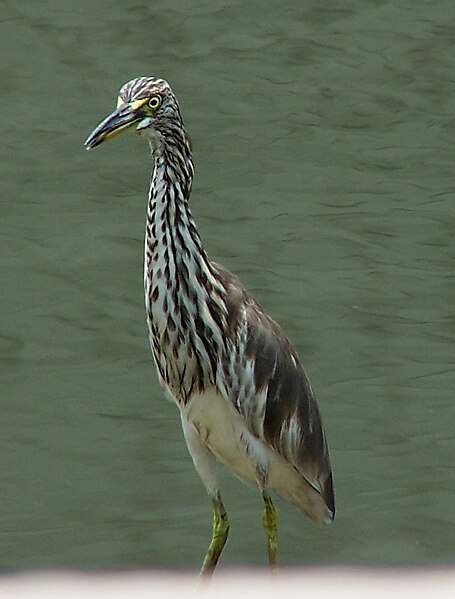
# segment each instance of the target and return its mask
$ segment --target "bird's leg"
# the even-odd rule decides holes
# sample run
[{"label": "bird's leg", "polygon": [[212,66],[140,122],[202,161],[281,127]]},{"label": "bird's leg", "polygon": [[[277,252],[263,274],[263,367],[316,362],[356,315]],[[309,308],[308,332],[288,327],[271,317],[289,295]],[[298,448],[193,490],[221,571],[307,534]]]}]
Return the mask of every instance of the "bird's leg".
[{"label": "bird's leg", "polygon": [[210,577],[213,573],[227,540],[230,524],[226,511],[218,493],[212,500],[213,517],[212,538],[208,549],[204,559],[201,571],[201,575]]},{"label": "bird's leg", "polygon": [[277,566],[277,520],[278,522],[277,511],[273,503],[271,498],[265,490],[263,490],[262,495],[264,503],[264,509],[262,521],[266,537],[270,569],[275,570]]},{"label": "bird's leg", "polygon": [[216,470],[216,461],[214,456],[202,440],[200,435],[194,425],[188,418],[185,410],[181,410],[181,415],[183,431],[191,455],[196,468],[212,500],[213,519],[212,534],[212,538],[208,549],[204,559],[201,571],[201,575],[207,577],[211,576],[216,566],[222,552],[228,536],[229,528],[229,520],[218,489],[218,484]]}]

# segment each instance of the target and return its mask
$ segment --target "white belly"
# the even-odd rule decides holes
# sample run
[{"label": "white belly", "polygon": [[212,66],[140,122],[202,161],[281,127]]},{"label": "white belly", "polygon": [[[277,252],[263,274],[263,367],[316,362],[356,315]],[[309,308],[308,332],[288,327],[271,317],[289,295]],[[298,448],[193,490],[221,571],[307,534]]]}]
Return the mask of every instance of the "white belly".
[{"label": "white belly", "polygon": [[242,418],[229,400],[212,390],[200,395],[193,394],[185,409],[188,418],[196,428],[202,441],[218,459],[242,479],[251,482],[257,482],[259,477],[258,468],[267,467],[267,449],[261,441],[254,438],[246,427]]},{"label": "white belly", "polygon": [[212,389],[202,394],[194,394],[186,406],[181,408],[197,431],[202,442],[214,456],[244,481],[256,483],[262,488],[269,488],[275,490],[283,497],[293,503],[314,521],[329,521],[329,512],[320,494],[298,473],[294,467],[275,451],[251,433],[246,426],[242,417],[229,400]]}]

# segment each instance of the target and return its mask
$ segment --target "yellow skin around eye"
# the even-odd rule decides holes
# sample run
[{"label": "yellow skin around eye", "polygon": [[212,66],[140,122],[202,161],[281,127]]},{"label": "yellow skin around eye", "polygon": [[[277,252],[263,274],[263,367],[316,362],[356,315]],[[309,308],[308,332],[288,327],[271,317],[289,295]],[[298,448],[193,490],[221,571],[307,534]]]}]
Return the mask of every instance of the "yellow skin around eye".
[{"label": "yellow skin around eye", "polygon": [[[137,100],[131,103],[130,105],[133,110],[137,110],[140,108],[145,104],[149,102],[149,98],[142,98],[144,99]],[[117,108],[118,108],[124,104],[124,100],[119,96],[117,102]],[[155,106],[158,107],[158,106],[159,105]]]}]

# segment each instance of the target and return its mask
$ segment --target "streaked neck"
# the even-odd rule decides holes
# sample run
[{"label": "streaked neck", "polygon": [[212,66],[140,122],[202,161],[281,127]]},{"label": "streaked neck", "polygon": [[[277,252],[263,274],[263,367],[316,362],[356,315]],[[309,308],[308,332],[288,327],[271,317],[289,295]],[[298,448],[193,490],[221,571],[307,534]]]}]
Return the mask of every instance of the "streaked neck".
[{"label": "streaked neck", "polygon": [[147,212],[145,276],[150,278],[152,274],[159,277],[161,272],[172,283],[188,277],[191,272],[195,273],[198,267],[204,270],[210,266],[189,207],[189,203],[194,169],[189,147],[183,143],[179,146],[164,143],[152,149],[152,155],[154,159],[154,167],[149,194]]},{"label": "streaked neck", "polygon": [[149,194],[145,246],[144,280],[146,307],[152,347],[158,370],[164,384],[170,388],[173,394],[181,395],[182,402],[196,388],[201,390],[208,384],[214,384],[217,367],[213,359],[225,343],[219,325],[226,317],[222,296],[224,292],[204,249],[188,205],[193,173],[193,165],[190,154],[185,156],[182,148],[163,144],[152,149],[152,154],[155,162]]}]

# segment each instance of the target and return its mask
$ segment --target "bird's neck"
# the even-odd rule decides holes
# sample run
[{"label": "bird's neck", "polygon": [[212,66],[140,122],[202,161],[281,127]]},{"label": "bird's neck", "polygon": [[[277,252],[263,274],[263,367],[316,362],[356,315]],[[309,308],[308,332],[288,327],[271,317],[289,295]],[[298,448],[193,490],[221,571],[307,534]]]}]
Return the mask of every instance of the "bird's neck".
[{"label": "bird's neck", "polygon": [[204,347],[201,338],[205,339],[207,329],[212,330],[210,343],[217,343],[219,327],[215,326],[212,313],[220,310],[222,289],[204,249],[190,210],[188,202],[192,184],[193,168],[189,146],[177,147],[173,145],[161,144],[152,148],[154,167],[148,201],[144,273],[145,299],[152,347],[158,371],[164,384],[175,394],[183,393],[182,401],[196,388],[202,389],[209,381],[213,382],[215,374],[208,355],[213,348]]},{"label": "bird's neck", "polygon": [[158,281],[162,276],[166,279],[168,288],[173,287],[180,293],[180,286],[186,282],[190,285],[193,277],[212,269],[190,210],[189,203],[194,169],[189,147],[186,143],[179,146],[164,143],[156,147],[152,147],[154,166],[149,194],[147,212],[145,271],[146,282]]}]

